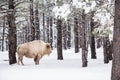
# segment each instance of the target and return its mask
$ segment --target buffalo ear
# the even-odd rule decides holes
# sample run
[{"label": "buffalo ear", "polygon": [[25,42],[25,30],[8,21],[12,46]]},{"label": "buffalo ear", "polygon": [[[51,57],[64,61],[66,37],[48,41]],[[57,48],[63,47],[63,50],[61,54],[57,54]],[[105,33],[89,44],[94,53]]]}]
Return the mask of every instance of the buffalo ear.
[{"label": "buffalo ear", "polygon": [[50,44],[48,42],[46,45],[46,48],[50,48]]}]

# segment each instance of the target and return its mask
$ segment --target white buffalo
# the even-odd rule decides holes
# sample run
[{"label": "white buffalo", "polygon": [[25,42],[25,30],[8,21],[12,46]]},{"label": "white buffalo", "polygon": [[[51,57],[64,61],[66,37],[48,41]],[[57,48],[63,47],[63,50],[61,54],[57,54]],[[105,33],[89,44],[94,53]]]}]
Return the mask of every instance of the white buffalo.
[{"label": "white buffalo", "polygon": [[34,58],[34,60],[35,64],[39,64],[39,60],[45,55],[50,55],[51,51],[52,53],[51,47],[49,43],[46,43],[40,40],[36,40],[29,42],[22,44],[21,44],[17,47],[18,59],[18,64],[22,63],[20,64],[24,65],[23,62],[23,56],[30,58]]}]

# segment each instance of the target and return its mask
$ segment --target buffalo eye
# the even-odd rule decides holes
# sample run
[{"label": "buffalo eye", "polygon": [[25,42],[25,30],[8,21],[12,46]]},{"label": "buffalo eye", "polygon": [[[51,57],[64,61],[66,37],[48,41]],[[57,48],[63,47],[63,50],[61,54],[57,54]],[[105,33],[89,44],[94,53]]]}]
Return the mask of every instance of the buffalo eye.
[{"label": "buffalo eye", "polygon": [[48,44],[45,45],[47,46],[45,47],[50,48],[50,45]]}]

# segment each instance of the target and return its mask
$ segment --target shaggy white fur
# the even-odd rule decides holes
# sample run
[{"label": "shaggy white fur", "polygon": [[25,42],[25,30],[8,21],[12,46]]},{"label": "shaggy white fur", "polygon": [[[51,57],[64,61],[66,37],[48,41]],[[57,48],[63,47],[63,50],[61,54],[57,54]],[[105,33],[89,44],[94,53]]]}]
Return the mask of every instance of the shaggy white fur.
[{"label": "shaggy white fur", "polygon": [[34,58],[35,64],[39,64],[39,60],[45,55],[50,55],[51,51],[52,53],[51,47],[49,43],[46,43],[40,40],[35,40],[30,42],[22,44],[21,44],[17,47],[18,59],[18,64],[22,63],[20,64],[24,65],[23,62],[23,56],[25,56],[29,58]]}]

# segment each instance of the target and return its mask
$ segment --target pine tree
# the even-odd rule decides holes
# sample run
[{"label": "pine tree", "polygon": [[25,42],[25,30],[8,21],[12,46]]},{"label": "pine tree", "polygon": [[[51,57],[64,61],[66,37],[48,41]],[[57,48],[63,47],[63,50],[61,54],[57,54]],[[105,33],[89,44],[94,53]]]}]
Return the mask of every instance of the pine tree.
[{"label": "pine tree", "polygon": [[9,63],[10,65],[16,63],[16,55],[15,57],[16,49],[16,41],[17,43],[16,36],[16,32],[15,19],[15,12],[14,8],[15,10],[14,4],[14,0],[9,0],[8,3],[9,4],[8,7],[9,8],[8,11],[8,18],[9,32],[8,36],[9,44]]},{"label": "pine tree", "polygon": [[109,37],[107,36],[103,38],[103,45],[104,57],[104,63],[109,63],[109,45],[110,45],[109,41]]},{"label": "pine tree", "polygon": [[114,28],[113,41],[113,58],[112,67],[112,71],[111,80],[120,80],[120,21],[119,23],[120,19],[120,0],[115,0],[115,10],[114,23]]},{"label": "pine tree", "polygon": [[36,2],[35,15],[35,30],[36,32],[35,37],[38,41],[40,38],[40,31],[39,20],[39,16],[38,3],[39,1]]},{"label": "pine tree", "polygon": [[49,15],[46,20],[47,22],[46,21],[47,25],[46,27],[47,27],[46,33],[47,35],[47,42],[50,42],[50,20]]},{"label": "pine tree", "polygon": [[82,22],[81,24],[82,19],[81,12],[79,14],[79,20],[78,18],[79,22],[79,43],[81,49],[82,47]]},{"label": "pine tree", "polygon": [[109,51],[109,60],[112,60],[113,58],[113,41],[110,42]]},{"label": "pine tree", "polygon": [[6,28],[5,23],[5,15],[3,18],[3,28],[2,41],[2,51],[4,51],[4,44],[5,40],[4,42],[5,38],[5,26]]},{"label": "pine tree", "polygon": [[67,48],[70,49],[71,45],[71,31],[70,20],[68,18],[67,23],[68,28],[67,33],[68,38],[67,43]]},{"label": "pine tree", "polygon": [[60,60],[63,60],[62,47],[62,20],[58,18],[57,21],[57,54],[58,58],[56,59]]},{"label": "pine tree", "polygon": [[52,16],[50,16],[50,42],[52,50],[53,48],[53,28],[52,30],[53,25],[52,27],[53,21]]},{"label": "pine tree", "polygon": [[43,41],[46,41],[45,35],[46,37],[46,32],[45,19],[45,13],[43,12],[42,16],[43,14]]},{"label": "pine tree", "polygon": [[67,26],[65,21],[63,24],[62,32],[63,30],[63,46],[66,51],[67,47]]},{"label": "pine tree", "polygon": [[83,9],[82,14],[82,67],[87,67],[87,61],[88,63],[87,58],[88,50],[87,49],[86,36],[86,31],[85,18],[85,13]]},{"label": "pine tree", "polygon": [[34,23],[34,19],[33,6],[33,0],[30,0],[30,22],[31,34],[31,41],[35,40],[35,30]]},{"label": "pine tree", "polygon": [[97,58],[96,55],[95,42],[95,37],[93,33],[94,29],[95,24],[94,26],[95,23],[93,19],[94,15],[94,11],[92,12],[91,13],[91,21],[90,25],[91,29],[91,36],[89,37],[91,37],[90,41],[91,41],[90,45],[91,51],[91,57],[92,59],[96,59]]},{"label": "pine tree", "polygon": [[74,17],[74,39],[75,49],[75,53],[78,53],[79,51],[79,46],[78,39],[79,41],[78,36],[78,29],[79,31],[78,25],[78,21],[77,17]]}]

